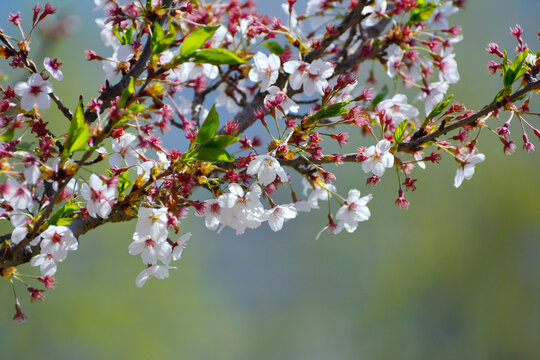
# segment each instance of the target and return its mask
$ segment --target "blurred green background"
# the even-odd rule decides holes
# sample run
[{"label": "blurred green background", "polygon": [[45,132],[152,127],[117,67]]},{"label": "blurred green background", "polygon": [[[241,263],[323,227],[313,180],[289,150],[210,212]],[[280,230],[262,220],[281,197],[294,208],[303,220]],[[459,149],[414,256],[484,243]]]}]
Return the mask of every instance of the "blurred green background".
[{"label": "blurred green background", "polygon": [[[477,166],[476,174],[457,191],[452,186],[457,164],[447,160],[424,171],[416,170],[418,191],[406,194],[411,204],[409,211],[399,211],[393,203],[397,195],[391,173],[376,189],[365,189],[365,175],[358,167],[342,166],[336,170],[339,188],[354,187],[374,194],[371,220],[361,224],[355,234],[313,240],[326,218],[323,211],[311,213],[286,224],[282,233],[272,233],[266,225],[237,238],[228,229],[219,235],[206,229],[198,217],[185,222],[183,229],[195,234],[169,279],[149,281],[142,290],[134,286],[134,279],[143,267],[139,257],[130,256],[127,250],[135,224],[111,225],[81,237],[79,250],[70,254],[57,273],[58,289],[47,292],[47,301],[30,305],[22,287],[18,287],[29,322],[21,327],[13,325],[13,299],[8,281],[0,281],[0,360],[15,359],[299,359],[540,359],[540,208],[539,204],[540,164],[538,154],[525,154],[520,150],[508,158],[497,139],[485,132],[478,143],[487,160]],[[453,24],[462,24],[465,39],[456,48],[462,82],[450,88],[457,100],[474,109],[490,101],[500,87],[500,79],[489,76],[485,67],[490,56],[483,49],[493,40],[510,51],[516,46],[507,29],[519,22],[526,31],[525,39],[534,50],[539,48],[536,34],[540,4],[537,0],[496,1],[476,0],[467,3],[467,10],[450,18]],[[56,87],[57,94],[73,107],[80,92],[89,98],[103,78],[100,63],[84,63],[83,49],[101,49],[91,1],[51,1],[64,12],[79,14],[81,27],[75,35],[50,49],[48,55],[62,58],[66,80]],[[1,1],[0,10],[3,30],[14,30],[5,20],[9,12],[18,9],[29,18],[33,1]],[[518,124],[514,122],[512,137],[521,148]],[[263,3],[263,11],[275,11],[276,4]],[[39,270],[25,266],[20,271],[35,273]]]}]

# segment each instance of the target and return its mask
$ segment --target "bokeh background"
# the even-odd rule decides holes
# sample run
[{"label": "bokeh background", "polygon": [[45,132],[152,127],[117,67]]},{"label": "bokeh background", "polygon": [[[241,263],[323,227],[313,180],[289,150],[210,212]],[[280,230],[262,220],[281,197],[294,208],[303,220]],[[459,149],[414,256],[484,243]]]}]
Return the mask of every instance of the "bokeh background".
[{"label": "bokeh background", "polygon": [[[409,211],[399,211],[394,204],[396,192],[391,175],[374,189],[365,189],[365,176],[358,167],[343,166],[335,170],[340,188],[355,187],[374,193],[371,220],[360,225],[356,233],[313,239],[325,221],[324,211],[311,213],[286,224],[282,232],[273,234],[266,225],[239,237],[227,230],[219,234],[206,230],[198,217],[184,223],[184,230],[195,233],[170,279],[149,281],[143,289],[135,288],[134,277],[143,269],[139,258],[127,253],[135,223],[106,226],[81,238],[79,249],[59,265],[57,290],[47,292],[47,301],[31,305],[19,286],[24,311],[30,319],[26,326],[13,325],[13,299],[8,281],[0,281],[0,359],[262,359],[539,359],[540,355],[540,163],[538,155],[518,151],[510,157],[503,154],[501,143],[485,132],[479,143],[487,158],[470,181],[466,181],[458,191],[452,187],[456,164],[448,159],[424,172],[416,171],[418,191],[406,194],[411,204]],[[465,11],[451,17],[452,24],[462,24],[465,40],[456,46],[461,82],[451,88],[457,100],[474,109],[490,101],[498,90],[501,79],[488,75],[486,45],[493,40],[510,51],[516,46],[507,29],[518,23],[526,30],[525,39],[537,51],[540,7],[537,0],[470,0]],[[96,95],[95,89],[104,76],[98,63],[85,63],[83,49],[101,49],[92,1],[51,1],[63,13],[77,14],[79,30],[75,35],[51,47],[45,55],[61,57],[66,80],[54,90],[73,108],[80,93],[87,98]],[[7,31],[14,30],[6,20],[9,12],[19,10],[29,18],[34,1],[0,1],[0,27]],[[276,3],[261,2],[261,10],[281,15]],[[516,122],[511,130],[519,147],[520,133]],[[20,270],[35,273],[28,265]],[[306,2],[297,2],[301,10]]]}]

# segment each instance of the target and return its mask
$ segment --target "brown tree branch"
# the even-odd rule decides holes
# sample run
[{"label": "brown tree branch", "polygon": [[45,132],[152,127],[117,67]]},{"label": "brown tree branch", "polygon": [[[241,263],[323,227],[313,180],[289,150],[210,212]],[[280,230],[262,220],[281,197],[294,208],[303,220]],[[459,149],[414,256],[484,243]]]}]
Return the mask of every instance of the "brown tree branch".
[{"label": "brown tree branch", "polygon": [[535,90],[540,89],[540,80],[528,84],[524,87],[507,98],[493,103],[485,107],[481,110],[463,119],[447,125],[441,126],[436,130],[428,134],[407,142],[403,142],[398,145],[398,151],[403,151],[412,152],[421,150],[421,146],[429,142],[436,140],[436,138],[458,128],[461,128],[472,123],[478,119],[498,109],[528,93]]},{"label": "brown tree branch", "polygon": [[[319,49],[313,50],[304,57],[305,61],[310,62],[319,58],[324,54],[324,50],[334,41],[340,37],[344,33],[353,26],[359,24],[362,18],[361,12],[363,8],[369,1],[365,0],[356,5],[352,12],[347,16],[343,20],[337,27],[337,34],[323,40]],[[264,106],[264,99],[266,94],[259,91],[251,102],[246,104],[242,110],[234,116],[238,126],[238,131],[241,133],[255,123],[257,119],[252,115],[256,110]],[[370,28],[364,30],[362,40],[364,44],[367,41],[366,36],[377,37],[384,29],[390,20],[384,19],[376,25]],[[347,61],[345,66],[338,64],[334,72],[335,75],[343,73],[354,68],[367,57],[357,56],[353,56],[354,61]],[[289,74],[280,73],[275,85],[281,88],[284,86]],[[218,133],[225,134],[225,127],[223,126]],[[289,91],[290,98],[294,93],[294,91]]]},{"label": "brown tree branch", "polygon": [[[136,79],[147,69],[148,61],[152,55],[151,38],[148,39],[138,60],[128,73],[126,73],[118,83],[104,91],[99,98],[103,103],[103,104],[100,110],[102,112],[110,107],[112,100],[121,95],[124,89],[129,85],[131,76]],[[85,115],[86,122],[92,122],[97,118],[97,114],[90,110],[86,110]],[[162,26],[168,18],[171,11],[169,11],[157,21]],[[175,1],[176,0],[164,0],[163,5],[164,8],[170,8]]]}]

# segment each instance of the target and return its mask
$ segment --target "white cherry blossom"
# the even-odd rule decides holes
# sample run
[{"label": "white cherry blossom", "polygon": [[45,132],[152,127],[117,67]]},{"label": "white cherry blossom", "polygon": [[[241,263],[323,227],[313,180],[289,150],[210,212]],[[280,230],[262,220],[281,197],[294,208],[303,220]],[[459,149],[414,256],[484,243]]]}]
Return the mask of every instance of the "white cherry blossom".
[{"label": "white cherry blossom", "polygon": [[137,277],[135,282],[137,287],[142,287],[150,277],[154,277],[158,279],[164,279],[169,277],[169,269],[176,269],[176,267],[172,267],[167,265],[152,265],[142,271]]},{"label": "white cherry blossom", "polygon": [[365,6],[362,10],[362,15],[370,14],[369,16],[362,20],[362,26],[366,27],[370,27],[375,25],[384,17],[386,10],[387,4],[386,0],[375,0],[374,6]]},{"label": "white cherry blossom", "polygon": [[220,220],[223,224],[236,230],[237,235],[244,233],[247,228],[255,229],[260,226],[263,221],[267,220],[267,216],[259,199],[260,194],[256,187],[245,193],[240,185],[233,183],[228,186],[229,192],[219,197],[219,204],[223,209]]},{"label": "white cherry blossom", "polygon": [[59,226],[51,225],[36,239],[32,240],[31,244],[34,245],[40,244],[41,252],[51,254],[56,262],[62,262],[67,256],[67,252],[77,250],[78,246],[77,240],[70,229],[65,226]]},{"label": "white cherry blossom", "polygon": [[283,67],[284,71],[290,74],[289,80],[289,84],[293,90],[299,90],[303,83],[303,79],[308,69],[308,63],[302,61],[294,60],[290,60],[292,61],[284,62]]},{"label": "white cherry blossom", "polygon": [[388,57],[387,60],[387,74],[392,78],[395,76],[399,69],[399,65],[400,65],[403,58],[403,51],[399,46],[395,44],[388,45],[387,52]]},{"label": "white cherry blossom", "polygon": [[395,124],[399,124],[399,123],[407,118],[411,119],[418,116],[419,112],[415,107],[407,103],[407,97],[403,94],[396,94],[390,99],[384,100],[379,103],[376,107],[376,111],[384,111],[386,116],[390,116]]},{"label": "white cherry blossom", "polygon": [[288,114],[289,112],[296,113],[299,111],[299,105],[287,96],[286,92],[282,90],[276,86],[269,86],[268,91],[269,95],[265,96],[264,100],[265,104],[279,96],[281,96],[283,99],[280,105],[283,110],[284,114]]},{"label": "white cherry blossom", "polygon": [[137,137],[132,134],[127,133],[118,138],[112,140],[112,148],[114,153],[109,156],[109,162],[111,166],[115,166],[122,167],[122,160],[124,160],[127,166],[131,166],[136,165],[140,162],[139,159],[139,154],[145,154],[145,149],[136,147]]},{"label": "white cherry blossom", "polygon": [[108,218],[112,209],[112,204],[117,196],[117,188],[109,188],[101,179],[98,175],[92,174],[89,179],[89,183],[83,183],[81,187],[81,193],[83,197],[87,202],[87,209],[90,215],[95,218],[99,216],[104,219]]},{"label": "white cherry blossom", "polygon": [[342,226],[346,231],[350,233],[356,230],[358,222],[360,222],[368,220],[371,214],[366,204],[373,198],[371,194],[360,198],[360,191],[352,188],[349,192],[346,204],[341,207],[336,214],[336,218],[338,221],[338,226]]},{"label": "white cherry blossom", "polygon": [[387,140],[385,139],[378,142],[376,146],[371,146],[365,150],[364,155],[368,158],[362,162],[362,170],[366,173],[371,172],[378,177],[382,176],[387,168],[391,168],[394,163],[394,158],[393,154],[388,151],[392,148],[392,144]]},{"label": "white cherry blossom", "polygon": [[209,199],[204,202],[204,211],[194,213],[198,216],[205,216],[205,223],[206,227],[210,230],[216,230],[221,222],[222,210],[223,210],[218,200],[219,199]]},{"label": "white cherry blossom", "polygon": [[167,208],[159,208],[157,209],[144,207],[140,207],[138,213],[138,220],[136,226],[136,231],[139,235],[139,237],[146,235],[150,236],[155,241],[160,242],[166,240],[168,233],[167,224],[168,226]]},{"label": "white cherry blossom", "polygon": [[181,83],[196,79],[202,76],[204,76],[209,79],[215,79],[219,74],[219,70],[217,66],[209,64],[198,64],[191,62],[187,62],[182,64],[177,67],[171,72],[171,78],[176,79]]},{"label": "white cherry blossom", "polygon": [[304,187],[303,192],[304,196],[307,196],[309,190],[312,190],[308,197],[307,201],[311,208],[318,209],[319,207],[318,202],[319,200],[328,201],[331,196],[330,192],[336,192],[337,190],[335,186],[331,184],[327,183],[325,184],[321,184],[317,181],[313,182],[313,186],[303,177],[302,182]]},{"label": "white cherry blossom", "polygon": [[[433,13],[429,19],[424,22],[428,25],[431,30],[440,30],[449,28],[449,25],[447,17],[455,13],[460,9],[454,6],[452,1],[445,1],[439,6],[434,9]],[[440,0],[435,2],[440,3]]]},{"label": "white cherry blossom", "polygon": [[52,276],[56,273],[57,269],[57,264],[58,260],[56,260],[52,254],[48,253],[42,253],[33,257],[31,261],[31,266],[39,266],[42,276]]},{"label": "white cherry blossom", "polygon": [[426,117],[430,113],[437,104],[443,100],[446,93],[448,89],[449,85],[448,83],[444,81],[436,82],[428,85],[428,94],[424,91],[420,92],[416,99],[419,100],[424,100],[425,104],[425,111]]},{"label": "white cherry blossom", "polygon": [[258,155],[251,161],[249,165],[247,170],[247,174],[252,175],[257,174],[258,181],[261,185],[266,186],[274,182],[277,176],[279,177],[281,182],[287,181],[287,175],[285,171],[281,166],[279,162],[273,157],[269,155]]},{"label": "white cherry blossom", "polygon": [[298,214],[297,210],[293,204],[288,204],[284,205],[278,205],[271,209],[267,210],[268,216],[268,223],[271,229],[276,232],[282,229],[284,221],[295,218]]},{"label": "white cherry blossom", "polygon": [[189,232],[185,234],[184,234],[174,243],[172,244],[173,248],[171,256],[173,261],[176,261],[180,259],[183,252],[183,251],[187,245],[187,243],[190,239],[193,233]]},{"label": "white cherry blossom", "polygon": [[454,187],[458,188],[462,183],[464,179],[470,180],[474,174],[475,169],[475,165],[485,160],[485,155],[480,153],[476,153],[476,150],[475,150],[465,155],[461,155],[457,157],[461,164],[456,173],[454,180]]},{"label": "white cherry blossom", "polygon": [[34,205],[31,192],[23,185],[20,184],[15,180],[11,178],[8,178],[4,192],[4,199],[15,209],[26,209],[30,211],[32,210]]},{"label": "white cherry blossom", "polygon": [[63,72],[59,69],[60,65],[61,65],[56,58],[51,60],[49,57],[45,57],[43,63],[46,70],[50,73],[53,78],[59,81],[62,81],[64,77]]},{"label": "white cherry blossom", "polygon": [[279,74],[280,64],[280,60],[278,56],[274,54],[266,55],[262,52],[258,52],[253,56],[254,63],[254,67],[250,70],[249,75],[249,79],[254,82],[259,83],[262,91],[266,91],[270,85],[274,84],[277,79]]},{"label": "white cherry blossom", "polygon": [[166,237],[153,238],[148,234],[140,234],[136,231],[133,236],[133,241],[129,246],[128,250],[131,255],[136,255],[141,254],[142,262],[148,265],[156,265],[158,260],[159,260],[167,264],[169,263],[172,251],[171,245],[166,241]]},{"label": "white cherry blossom", "polygon": [[132,47],[128,45],[122,45],[115,49],[112,57],[104,61],[103,60],[102,69],[106,74],[105,79],[111,81],[116,75],[120,73],[121,66],[120,68],[121,63],[126,62],[133,58],[134,54]]},{"label": "white cherry blossom", "polygon": [[15,85],[14,90],[16,94],[21,97],[21,106],[24,110],[28,111],[32,109],[36,106],[40,109],[49,109],[51,101],[49,95],[53,90],[51,82],[44,80],[40,74],[32,74],[27,82],[19,82]]},{"label": "white cherry blossom", "polygon": [[445,80],[447,82],[451,84],[457,83],[460,78],[457,68],[457,63],[454,58],[456,54],[448,52],[445,55],[443,52],[443,57],[440,61],[441,80]]}]

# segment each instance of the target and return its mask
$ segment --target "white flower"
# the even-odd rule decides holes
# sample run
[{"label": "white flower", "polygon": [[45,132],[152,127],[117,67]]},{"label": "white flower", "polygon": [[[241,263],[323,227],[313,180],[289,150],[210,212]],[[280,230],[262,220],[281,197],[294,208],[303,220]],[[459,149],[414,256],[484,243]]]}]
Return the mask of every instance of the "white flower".
[{"label": "white flower", "polygon": [[291,99],[287,95],[285,91],[283,91],[276,86],[270,86],[268,89],[269,95],[265,96],[264,101],[265,104],[276,99],[278,97],[282,97],[282,100],[279,106],[283,109],[283,114],[287,114],[290,112],[297,113],[300,107]]},{"label": "white flower", "polygon": [[333,65],[318,58],[309,65],[307,74],[304,75],[303,84],[303,90],[307,95],[311,95],[316,92],[322,95],[324,94],[324,88],[329,85],[327,79],[333,74],[334,70]]},{"label": "white flower", "polygon": [[362,162],[362,168],[365,173],[371,172],[378,177],[381,177],[384,173],[386,168],[391,168],[394,163],[394,156],[389,151],[393,145],[387,140],[385,139],[378,142],[377,145],[368,147],[364,153],[364,155],[368,158]]},{"label": "white flower", "polygon": [[43,79],[40,74],[32,74],[27,82],[20,82],[16,84],[14,90],[17,95],[21,97],[21,106],[24,110],[28,111],[32,109],[36,106],[40,109],[46,109],[50,107],[50,98],[48,94],[53,92],[52,84],[48,81]]},{"label": "white flower", "polygon": [[386,9],[387,5],[386,0],[375,0],[374,6],[365,6],[362,10],[362,15],[370,14],[369,16],[362,20],[362,26],[366,27],[370,27],[376,25],[381,19],[385,14]]},{"label": "white flower", "polygon": [[411,119],[419,115],[419,111],[414,106],[407,104],[407,97],[403,94],[397,94],[390,99],[384,100],[379,103],[376,108],[376,111],[384,111],[386,116],[390,116],[395,124],[399,124],[399,123],[407,118]]},{"label": "white flower", "polygon": [[250,70],[249,75],[249,79],[254,82],[260,83],[261,89],[262,91],[266,91],[270,85],[274,84],[278,77],[279,73],[280,63],[280,59],[277,55],[273,54],[268,55],[268,56],[261,52],[257,52],[253,58],[255,66]]},{"label": "white flower", "polygon": [[349,192],[346,204],[341,207],[336,214],[336,218],[338,221],[338,227],[342,226],[346,231],[350,233],[355,231],[357,227],[357,223],[359,222],[368,220],[370,216],[370,211],[366,205],[372,198],[371,194],[360,198],[360,191],[352,189]]},{"label": "white flower", "polygon": [[180,259],[183,251],[187,245],[187,243],[190,239],[193,233],[189,232],[180,237],[177,241],[177,242],[173,243],[172,260],[176,261]]},{"label": "white flower", "polygon": [[417,161],[416,163],[421,169],[425,169],[426,167],[425,163],[422,161],[424,157],[424,153],[422,152],[415,152],[413,156],[415,157],[413,158]]},{"label": "white flower", "polygon": [[297,210],[293,204],[288,204],[284,205],[278,205],[271,209],[267,211],[268,213],[268,223],[271,229],[276,232],[282,229],[284,221],[295,218],[298,214]]},{"label": "white flower", "polygon": [[441,77],[449,83],[453,84],[458,82],[460,78],[459,74],[457,70],[457,63],[454,58],[456,54],[454,53],[449,53],[444,55],[440,61],[440,65]]},{"label": "white flower", "polygon": [[111,166],[115,166],[122,167],[122,159],[125,160],[126,165],[129,166],[137,165],[139,162],[139,153],[144,154],[145,150],[144,148],[135,148],[137,137],[132,134],[126,133],[119,138],[112,140],[112,148],[115,153],[110,155],[109,160]]},{"label": "white flower", "polygon": [[155,162],[152,160],[148,160],[136,166],[137,173],[140,178],[141,181],[145,181],[149,180],[152,173],[152,169],[154,168]]},{"label": "white flower", "polygon": [[426,116],[431,112],[436,105],[444,99],[444,96],[448,89],[449,85],[446,81],[439,81],[441,82],[436,82],[428,85],[428,95],[425,91],[421,91],[415,100],[425,100],[425,112]]},{"label": "white flower", "polygon": [[62,81],[64,77],[63,73],[59,68],[62,64],[56,58],[51,60],[49,57],[45,57],[43,63],[46,70],[50,73],[53,78],[59,81]]},{"label": "white flower", "polygon": [[210,230],[216,230],[221,222],[221,214],[222,208],[217,199],[209,199],[204,202],[204,210],[200,213],[196,212],[196,216],[205,216],[205,223],[206,227]]},{"label": "white flower", "polygon": [[30,211],[32,210],[34,205],[31,192],[24,186],[19,184],[17,181],[8,177],[5,190],[4,195],[5,200],[15,209],[26,209]]},{"label": "white flower", "polygon": [[108,218],[109,215],[112,210],[112,204],[117,195],[117,188],[109,188],[101,179],[98,175],[92,174],[89,179],[89,183],[84,183],[81,187],[81,193],[84,199],[87,200],[87,209],[91,217],[100,217],[104,219]]},{"label": "white flower", "polygon": [[290,74],[289,80],[289,84],[293,90],[298,90],[302,86],[304,77],[308,69],[308,63],[302,61],[293,60],[286,62],[283,65],[284,71]]},{"label": "white flower", "polygon": [[455,13],[460,9],[454,6],[452,1],[446,1],[440,6],[436,7],[433,13],[429,19],[425,21],[426,24],[430,24],[429,28],[432,30],[437,30],[448,29],[449,25],[447,17]]},{"label": "white flower", "polygon": [[57,262],[54,258],[52,254],[47,253],[43,253],[37,255],[32,258],[31,263],[32,266],[39,266],[42,276],[51,276],[55,274],[57,270],[57,266],[56,262]]},{"label": "white flower", "polygon": [[161,242],[167,239],[168,233],[167,225],[168,227],[167,208],[162,208],[156,209],[144,207],[140,207],[138,213],[138,220],[136,226],[136,231],[140,236],[149,235],[154,241]]},{"label": "white flower", "polygon": [[300,61],[295,60],[286,62],[283,67],[285,71],[290,74],[289,83],[294,90],[298,90],[303,84],[303,90],[307,95],[311,95],[317,92],[322,95],[324,94],[324,88],[329,85],[327,79],[332,75],[334,70],[333,66],[330,62],[326,62],[320,59],[317,59],[310,64]]},{"label": "white flower", "polygon": [[142,262],[148,265],[156,265],[158,260],[159,260],[167,264],[169,263],[172,251],[172,247],[166,240],[166,238],[153,238],[147,234],[140,234],[136,231],[133,236],[134,241],[130,244],[128,249],[130,254],[133,255],[141,254]]},{"label": "white flower", "polygon": [[395,44],[388,45],[387,52],[388,57],[387,62],[387,74],[392,78],[394,77],[399,69],[399,65],[400,65],[403,58],[403,51],[399,46]]},{"label": "white flower", "polygon": [[121,63],[129,61],[134,55],[132,47],[128,45],[120,45],[114,52],[112,58],[107,59],[103,61],[102,68],[106,74],[105,79],[110,81],[115,76],[120,73],[121,67]]},{"label": "white flower", "polygon": [[221,212],[220,220],[223,224],[236,230],[237,235],[244,233],[246,228],[254,229],[260,226],[263,221],[267,220],[267,216],[259,199],[261,194],[257,191],[259,187],[255,187],[245,194],[241,186],[235,183],[231,183],[228,188],[230,192],[219,196],[219,204],[224,211]]},{"label": "white flower", "polygon": [[[121,43],[114,33],[113,26],[112,22],[105,23],[106,18],[96,18],[95,22],[101,29],[100,35],[101,39],[105,46],[110,46],[114,49],[118,48],[121,44]],[[98,0],[104,2],[106,0]]]},{"label": "white flower", "polygon": [[270,184],[275,181],[277,175],[279,177],[281,182],[287,181],[287,175],[285,171],[280,164],[276,159],[269,155],[258,155],[251,161],[249,165],[247,170],[247,174],[252,175],[257,174],[258,181],[261,185],[266,186]]},{"label": "white flower", "polygon": [[455,176],[454,181],[454,187],[458,188],[462,183],[464,179],[470,180],[473,176],[476,164],[485,161],[485,155],[480,153],[476,154],[474,151],[464,156],[459,156],[458,154],[458,159],[461,163],[461,165],[458,169]]},{"label": "white flower", "polygon": [[[36,239],[34,239],[30,244],[35,245],[39,242],[40,244],[41,252],[51,254],[56,262],[62,262],[67,256],[67,252],[77,250],[78,246],[77,240],[70,229],[65,226],[59,226],[51,225]],[[41,238],[40,243],[39,238]]]},{"label": "white flower", "polygon": [[172,267],[167,265],[152,265],[141,272],[137,277],[135,282],[137,287],[142,287],[150,277],[154,277],[160,279],[169,278],[169,269],[176,269],[176,267]]},{"label": "white flower", "polygon": [[307,201],[311,208],[317,209],[319,208],[318,203],[319,200],[328,201],[330,197],[330,192],[336,192],[337,190],[335,186],[331,184],[319,184],[316,180],[313,187],[305,178],[302,178],[302,182],[304,186],[303,193],[305,197],[310,189],[313,190],[308,197]]},{"label": "white flower", "polygon": [[217,66],[209,64],[198,64],[191,62],[187,62],[181,64],[171,72],[171,77],[176,79],[181,83],[196,79],[202,76],[211,79],[215,79],[219,74],[219,69]]},{"label": "white flower", "polygon": [[28,228],[27,224],[32,222],[31,221],[26,214],[16,214],[12,213],[10,216],[10,221],[15,228],[12,232],[11,237],[11,243],[14,245],[19,244],[26,236],[28,232]]},{"label": "white flower", "polygon": [[26,182],[30,185],[35,185],[38,181],[40,178],[41,174],[40,167],[39,163],[35,162],[31,163],[26,163],[25,166],[24,175]]},{"label": "white flower", "polygon": [[25,238],[28,233],[28,228],[25,222],[23,225],[14,228],[11,234],[11,241],[12,245],[16,245],[18,244]]}]

